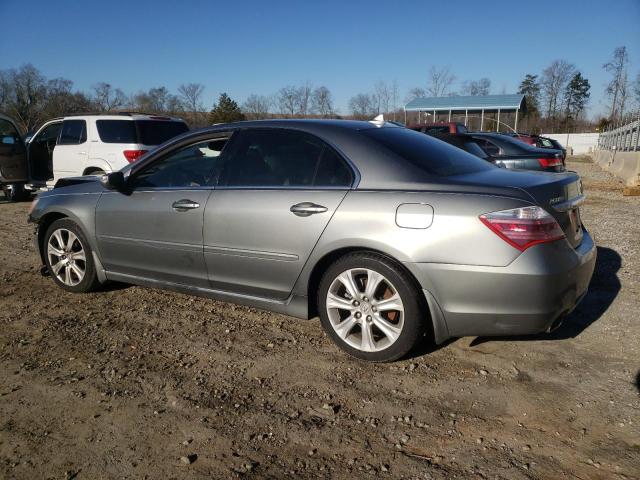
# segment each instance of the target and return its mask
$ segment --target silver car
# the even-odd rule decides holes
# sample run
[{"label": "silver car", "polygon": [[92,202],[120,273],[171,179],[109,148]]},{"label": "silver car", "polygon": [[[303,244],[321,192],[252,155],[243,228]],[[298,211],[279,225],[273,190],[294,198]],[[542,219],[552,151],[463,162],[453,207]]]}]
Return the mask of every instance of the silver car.
[{"label": "silver car", "polygon": [[427,336],[438,343],[457,336],[531,334],[554,329],[585,295],[595,265],[596,248],[580,221],[579,206],[584,199],[580,179],[575,173],[508,172],[436,139],[393,124],[374,122],[303,120],[277,120],[220,125],[188,133],[167,142],[125,169],[104,176],[61,179],[52,191],[38,195],[29,216],[37,226],[36,242],[46,273],[65,291],[87,292],[110,280],[169,289],[252,306],[301,318],[319,317],[328,335],[347,353],[369,361],[391,361],[402,357]]}]

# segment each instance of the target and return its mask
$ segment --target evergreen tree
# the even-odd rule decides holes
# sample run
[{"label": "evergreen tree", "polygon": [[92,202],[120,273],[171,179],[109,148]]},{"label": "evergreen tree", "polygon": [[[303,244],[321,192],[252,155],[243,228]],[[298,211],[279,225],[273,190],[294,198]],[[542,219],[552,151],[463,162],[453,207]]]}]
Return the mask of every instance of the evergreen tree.
[{"label": "evergreen tree", "polygon": [[588,79],[584,78],[580,72],[577,72],[572,78],[565,89],[564,95],[565,113],[568,122],[571,119],[576,119],[585,108],[590,95],[590,84]]},{"label": "evergreen tree", "polygon": [[521,83],[519,87],[518,93],[525,95],[527,107],[527,115],[533,117],[539,115],[539,99],[541,87],[537,80],[539,76],[535,75],[527,74]]},{"label": "evergreen tree", "polygon": [[225,93],[220,94],[218,102],[213,107],[209,115],[209,123],[213,124],[222,123],[226,123],[246,120],[245,116],[236,102]]}]

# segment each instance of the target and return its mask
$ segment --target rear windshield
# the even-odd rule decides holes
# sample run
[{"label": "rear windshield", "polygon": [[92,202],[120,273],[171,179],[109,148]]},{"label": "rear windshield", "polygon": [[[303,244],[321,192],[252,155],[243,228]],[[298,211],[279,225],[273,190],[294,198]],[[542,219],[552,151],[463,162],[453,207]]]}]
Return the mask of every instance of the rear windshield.
[{"label": "rear windshield", "polygon": [[161,144],[170,139],[187,131],[188,129],[185,123],[176,121],[146,120],[97,120],[97,129],[101,140],[106,143],[137,144],[150,145],[152,146]]},{"label": "rear windshield", "polygon": [[415,166],[432,175],[441,176],[449,176],[466,174],[494,168],[491,164],[460,149],[427,135],[404,128],[375,128],[361,131],[362,133]]}]

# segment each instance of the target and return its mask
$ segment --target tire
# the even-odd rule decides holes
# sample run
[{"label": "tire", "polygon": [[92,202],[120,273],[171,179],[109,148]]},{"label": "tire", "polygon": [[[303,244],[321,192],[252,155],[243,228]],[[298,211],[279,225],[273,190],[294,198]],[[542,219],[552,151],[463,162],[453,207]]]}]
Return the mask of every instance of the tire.
[{"label": "tire", "polygon": [[24,184],[7,184],[2,186],[2,189],[6,198],[10,202],[18,202],[27,200],[29,198],[30,194],[25,188]]},{"label": "tire", "polygon": [[67,218],[54,221],[46,231],[43,242],[43,250],[48,271],[56,284],[64,290],[75,293],[82,293],[96,290],[99,286],[99,281],[97,276],[91,248],[82,231],[76,223]]},{"label": "tire", "polygon": [[104,175],[106,172],[103,170],[99,168],[94,168],[89,170],[83,175],[93,175],[97,176]]},{"label": "tire", "polygon": [[[427,308],[413,279],[390,259],[380,254],[369,252],[355,252],[344,256],[333,263],[324,274],[320,282],[318,293],[318,310],[324,330],[340,348],[356,358],[374,362],[390,362],[403,357],[411,351],[424,336],[427,313]],[[373,290],[366,288],[371,283]],[[348,293],[353,290],[355,295]]]}]

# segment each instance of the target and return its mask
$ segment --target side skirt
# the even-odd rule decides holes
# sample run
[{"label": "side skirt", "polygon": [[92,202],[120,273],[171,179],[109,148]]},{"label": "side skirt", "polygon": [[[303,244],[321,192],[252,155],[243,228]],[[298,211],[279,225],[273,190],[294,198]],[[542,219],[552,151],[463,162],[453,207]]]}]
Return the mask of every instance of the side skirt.
[{"label": "side skirt", "polygon": [[292,295],[284,301],[275,300],[259,297],[231,293],[223,291],[192,286],[176,283],[163,281],[131,275],[104,271],[107,280],[138,285],[153,288],[164,289],[186,294],[208,298],[261,309],[264,310],[287,315],[303,319],[308,319],[308,310],[307,297]]}]

